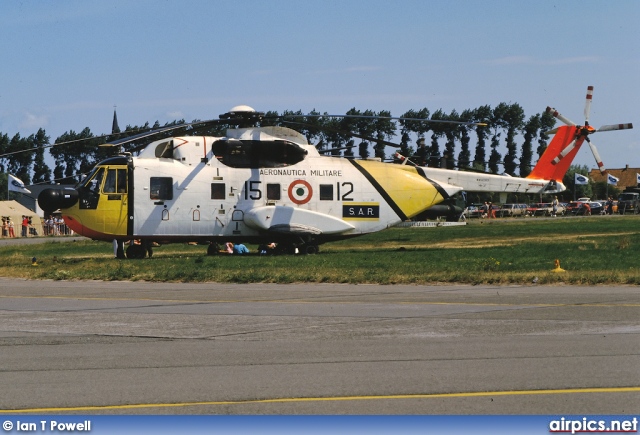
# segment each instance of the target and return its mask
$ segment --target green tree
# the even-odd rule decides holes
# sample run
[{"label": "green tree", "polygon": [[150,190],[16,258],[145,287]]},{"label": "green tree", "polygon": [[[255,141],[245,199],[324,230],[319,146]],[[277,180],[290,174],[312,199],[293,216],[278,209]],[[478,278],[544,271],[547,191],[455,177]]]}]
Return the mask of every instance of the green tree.
[{"label": "green tree", "polygon": [[383,141],[388,141],[395,136],[395,132],[397,127],[394,121],[390,119],[392,113],[383,110],[373,115],[376,117],[373,121],[373,127],[375,130],[375,134],[377,141],[374,147],[375,151],[375,156],[385,160],[385,151],[386,145]]},{"label": "green tree", "polygon": [[[444,167],[448,169],[453,169],[455,166],[455,142],[459,134],[459,124],[446,123],[442,125],[444,134],[446,138],[445,149],[443,157],[444,163]],[[446,117],[451,121],[459,121],[459,114],[454,110]]]},{"label": "green tree", "polygon": [[[477,137],[477,144],[475,149],[474,162],[473,164],[474,168],[485,171],[487,167],[486,148],[486,143],[490,130],[490,126],[476,126],[475,129]],[[491,122],[492,110],[489,105],[485,105],[474,110],[474,118],[475,122],[488,124]]]},{"label": "green tree", "polygon": [[[430,154],[429,166],[434,167],[442,167],[439,145],[439,138],[443,136],[447,127],[444,126],[447,124],[439,123],[431,123],[431,145],[428,150],[429,156]],[[443,109],[439,109],[433,113],[431,117],[432,120],[447,120],[447,115],[441,110]]]},{"label": "green tree", "polygon": [[35,135],[31,135],[29,138],[32,148],[35,148],[35,155],[33,169],[33,178],[32,182],[36,184],[51,183],[51,170],[47,164],[46,164],[44,155],[45,149],[44,147],[49,144],[49,136],[47,136],[45,132],[41,127]]},{"label": "green tree", "polygon": [[521,177],[526,177],[532,170],[532,159],[533,155],[532,146],[534,136],[535,138],[540,127],[540,115],[532,115],[524,125],[524,142],[522,146],[522,154],[520,159],[519,172]]},{"label": "green tree", "polygon": [[537,152],[540,158],[546,150],[548,142],[548,137],[547,132],[553,128],[556,122],[556,118],[549,113],[545,111],[540,116],[540,135],[539,133]]},{"label": "green tree", "polygon": [[490,124],[493,129],[493,134],[491,138],[491,152],[489,158],[489,171],[494,174],[499,174],[499,165],[501,162],[502,157],[498,150],[500,143],[501,130],[507,128],[506,120],[508,105],[505,103],[501,103],[493,109],[491,116]]},{"label": "green tree", "polygon": [[0,134],[0,172],[5,173],[8,163],[8,156],[5,155],[9,152],[10,143],[9,138],[7,134]]},{"label": "green tree", "polygon": [[22,138],[19,133],[12,137],[9,143],[9,151],[14,153],[8,156],[8,172],[16,176],[26,184],[31,184],[31,166],[33,162],[34,156],[32,152],[25,152],[28,151],[32,151],[29,140],[26,138]]},{"label": "green tree", "polygon": [[[290,120],[294,123],[305,123],[299,130],[295,124],[285,125],[299,131],[304,134],[310,144],[315,144],[319,139],[321,135],[322,125],[322,118],[320,117],[320,113],[314,109],[306,116],[293,118]],[[285,111],[283,115],[285,116],[284,120],[289,113]],[[293,113],[297,115],[303,112],[298,111]]]},{"label": "green tree", "polygon": [[592,189],[593,193],[592,198],[595,199],[601,198],[602,199],[606,199],[610,196],[617,199],[621,192],[620,188],[616,186],[608,184],[606,181],[599,181],[593,183]]},{"label": "green tree", "polygon": [[82,178],[82,174],[89,171],[95,163],[94,153],[97,146],[96,141],[102,142],[104,140],[89,140],[94,137],[89,128],[86,128],[79,133],[72,131],[66,132],[56,139],[55,143],[60,145],[52,147],[50,151],[55,160],[56,165],[54,169],[54,178],[62,184],[75,184]]},{"label": "green tree", "polygon": [[[399,123],[401,127],[401,133],[402,137],[401,144],[401,153],[406,157],[410,157],[414,155],[414,148],[409,145],[411,138],[411,134],[416,134],[416,141],[424,138],[426,134],[430,129],[430,125],[428,121],[430,114],[429,110],[426,107],[417,111],[412,109],[402,114]],[[426,121],[421,121],[423,119]]]},{"label": "green tree", "polygon": [[506,136],[506,142],[507,152],[504,158],[504,172],[510,175],[515,175],[517,155],[517,145],[515,141],[515,137],[518,132],[522,130],[524,123],[524,111],[520,105],[516,104],[510,104],[504,114],[504,121],[507,133]]},{"label": "green tree", "polygon": [[[458,133],[457,133],[460,138],[461,146],[461,150],[458,156],[458,166],[461,168],[467,168],[470,166],[471,162],[469,146],[470,140],[469,131],[470,127],[466,125],[458,125],[457,128]],[[463,122],[473,122],[474,118],[474,113],[471,109],[467,109],[460,114],[459,120]]]}]

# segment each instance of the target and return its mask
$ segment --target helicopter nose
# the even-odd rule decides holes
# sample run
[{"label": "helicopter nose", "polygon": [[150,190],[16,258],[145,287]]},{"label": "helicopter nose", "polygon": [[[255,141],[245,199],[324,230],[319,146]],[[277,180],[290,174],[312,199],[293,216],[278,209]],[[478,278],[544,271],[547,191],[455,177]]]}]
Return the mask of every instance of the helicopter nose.
[{"label": "helicopter nose", "polygon": [[49,188],[44,190],[39,194],[37,199],[39,207],[47,213],[53,212],[58,209],[65,209],[71,207],[77,203],[79,196],[78,191],[72,188]]}]

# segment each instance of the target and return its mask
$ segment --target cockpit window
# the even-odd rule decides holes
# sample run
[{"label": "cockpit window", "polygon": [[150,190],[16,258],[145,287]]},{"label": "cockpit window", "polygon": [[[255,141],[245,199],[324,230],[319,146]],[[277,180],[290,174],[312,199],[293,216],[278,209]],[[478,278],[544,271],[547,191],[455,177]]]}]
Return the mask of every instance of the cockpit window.
[{"label": "cockpit window", "polygon": [[[91,187],[89,185],[90,181],[96,178],[95,176],[97,172],[104,169],[105,168],[97,166],[93,168],[91,172],[76,185],[75,188],[87,187]],[[100,182],[98,183],[98,187],[101,183],[102,179],[100,176]]]},{"label": "cockpit window", "polygon": [[99,192],[100,186],[101,186],[105,171],[105,167],[98,167],[84,180],[88,180],[82,186],[86,188],[93,192]]},{"label": "cockpit window", "polygon": [[95,209],[97,208],[100,196],[100,190],[103,180],[106,171],[104,167],[96,167],[86,178],[77,185],[77,188],[79,196],[79,209]]},{"label": "cockpit window", "polygon": [[127,193],[127,188],[126,171],[124,168],[120,169],[110,168],[107,172],[107,174],[104,185],[103,190],[104,193]]}]

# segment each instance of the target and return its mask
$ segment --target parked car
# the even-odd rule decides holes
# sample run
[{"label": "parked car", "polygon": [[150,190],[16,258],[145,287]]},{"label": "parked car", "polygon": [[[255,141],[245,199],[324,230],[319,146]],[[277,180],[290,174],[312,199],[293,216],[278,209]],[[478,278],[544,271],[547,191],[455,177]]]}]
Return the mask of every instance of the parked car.
[{"label": "parked car", "polygon": [[567,214],[571,214],[575,215],[583,203],[584,202],[578,201],[570,201],[565,208],[565,213]]},{"label": "parked car", "polygon": [[504,204],[500,209],[497,214],[498,216],[502,217],[506,217],[525,216],[527,213],[527,204]]},{"label": "parked car", "polygon": [[637,214],[640,212],[640,197],[639,193],[635,192],[624,192],[619,195],[618,201],[618,211],[622,214],[628,213]]},{"label": "parked car", "polygon": [[[605,213],[605,208],[603,204],[599,202],[593,201],[581,203],[574,214],[583,216],[588,214],[593,215],[599,215]],[[587,208],[584,204],[589,204],[589,210],[587,213]]]},{"label": "parked car", "polygon": [[534,204],[530,204],[528,208],[528,213],[532,216],[550,216],[552,213],[552,203],[536,203]]},{"label": "parked car", "polygon": [[465,209],[464,213],[466,218],[479,218],[483,214],[483,210],[482,208],[484,204],[471,204]]},{"label": "parked car", "polygon": [[592,201],[590,202],[589,202],[591,209],[592,215],[602,215],[606,214],[606,201]]}]

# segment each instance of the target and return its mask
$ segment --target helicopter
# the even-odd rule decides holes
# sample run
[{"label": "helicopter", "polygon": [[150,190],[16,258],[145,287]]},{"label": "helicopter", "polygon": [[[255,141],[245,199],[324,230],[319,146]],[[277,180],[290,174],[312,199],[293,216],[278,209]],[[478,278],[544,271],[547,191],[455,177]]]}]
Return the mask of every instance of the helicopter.
[{"label": "helicopter", "polygon": [[144,243],[196,242],[210,244],[209,253],[216,253],[218,244],[228,242],[275,243],[282,252],[312,254],[317,253],[321,244],[386,229],[411,218],[457,193],[462,188],[428,178],[422,168],[399,165],[369,159],[357,160],[324,156],[299,132],[283,126],[254,126],[262,115],[249,106],[237,106],[216,120],[222,123],[236,123],[239,128],[228,128],[224,137],[202,136],[179,136],[153,141],[136,157],[126,153],[99,162],[88,175],[73,188],[56,187],[43,190],[38,197],[38,204],[46,212],[60,209],[65,222],[75,233],[95,240],[116,241],[139,240],[145,242],[118,249],[118,257],[145,258]]},{"label": "helicopter", "polygon": [[[421,214],[459,214],[463,211],[451,205],[451,197],[458,192],[491,192],[554,193],[567,190],[561,181],[579,146],[566,131],[576,125],[557,128],[556,135],[529,176],[524,178],[453,170],[406,164],[411,160],[396,153],[399,165],[369,159],[355,160],[323,155],[298,131],[283,126],[257,126],[265,115],[248,106],[236,106],[218,119],[199,123],[238,125],[226,130],[226,136],[180,136],[152,141],[136,158],[127,153],[101,161],[75,188],[53,188],[42,190],[37,203],[46,212],[60,209],[67,225],[76,233],[96,240],[117,241],[120,247],[125,240],[140,240],[146,243],[194,242],[209,243],[209,253],[217,252],[217,244],[236,241],[256,243],[276,243],[282,252],[313,254],[324,243],[379,231]],[[173,126],[133,136],[110,144],[114,146],[184,126]],[[127,258],[144,258],[144,244],[130,244],[126,251]],[[449,121],[438,121],[472,125],[486,124]],[[359,115],[321,115],[343,117],[366,117]],[[564,154],[567,158],[558,164],[557,157]],[[118,250],[118,257],[125,257],[123,247]],[[564,152],[570,146],[574,152]]]}]

